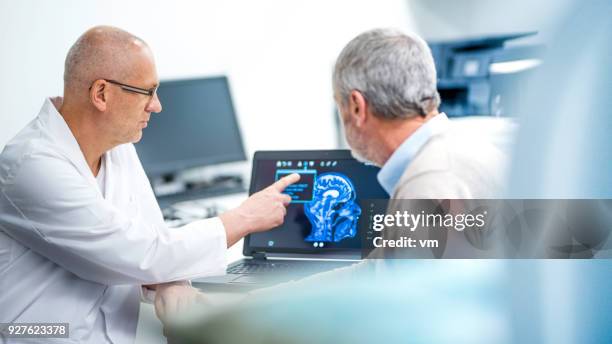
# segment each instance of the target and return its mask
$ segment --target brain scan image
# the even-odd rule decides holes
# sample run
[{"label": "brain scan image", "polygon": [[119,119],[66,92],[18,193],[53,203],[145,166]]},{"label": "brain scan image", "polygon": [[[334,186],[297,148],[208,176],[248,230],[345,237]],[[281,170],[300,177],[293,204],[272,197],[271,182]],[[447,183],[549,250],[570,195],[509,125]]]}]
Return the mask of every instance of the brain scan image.
[{"label": "brain scan image", "polygon": [[305,241],[314,242],[339,242],[346,238],[351,238],[356,236],[358,219],[361,214],[361,208],[356,202],[356,191],[354,186],[348,177],[342,174],[334,172],[320,174],[314,182],[313,191],[313,197],[311,201],[304,204],[304,211],[312,227],[311,233],[305,238]]}]

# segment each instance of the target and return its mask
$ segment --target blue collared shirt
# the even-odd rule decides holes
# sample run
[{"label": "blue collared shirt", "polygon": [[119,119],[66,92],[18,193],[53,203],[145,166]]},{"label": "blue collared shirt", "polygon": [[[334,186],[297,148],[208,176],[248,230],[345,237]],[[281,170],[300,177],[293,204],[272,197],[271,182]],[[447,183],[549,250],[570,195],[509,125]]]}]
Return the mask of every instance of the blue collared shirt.
[{"label": "blue collared shirt", "polygon": [[398,183],[405,170],[421,148],[432,136],[445,130],[449,123],[448,117],[444,113],[441,113],[431,118],[420,127],[401,144],[393,153],[386,163],[382,167],[377,176],[379,183],[391,197],[394,193]]}]

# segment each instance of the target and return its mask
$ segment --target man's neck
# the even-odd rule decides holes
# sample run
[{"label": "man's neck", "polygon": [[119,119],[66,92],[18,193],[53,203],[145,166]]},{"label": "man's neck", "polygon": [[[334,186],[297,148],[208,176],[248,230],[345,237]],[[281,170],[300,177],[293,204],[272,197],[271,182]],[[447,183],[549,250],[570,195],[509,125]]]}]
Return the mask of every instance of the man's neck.
[{"label": "man's neck", "polygon": [[101,158],[104,153],[113,147],[104,144],[104,141],[100,134],[100,129],[95,125],[95,121],[92,120],[94,115],[86,110],[82,110],[74,106],[64,103],[58,111],[62,116],[66,122],[77,142],[93,175],[97,177],[101,164]]},{"label": "man's neck", "polygon": [[384,165],[403,142],[404,142],[418,130],[422,125],[439,113],[436,109],[425,116],[414,117],[409,119],[385,120],[381,120],[377,135],[379,138],[380,146],[379,148],[381,153],[380,158],[380,166]]}]

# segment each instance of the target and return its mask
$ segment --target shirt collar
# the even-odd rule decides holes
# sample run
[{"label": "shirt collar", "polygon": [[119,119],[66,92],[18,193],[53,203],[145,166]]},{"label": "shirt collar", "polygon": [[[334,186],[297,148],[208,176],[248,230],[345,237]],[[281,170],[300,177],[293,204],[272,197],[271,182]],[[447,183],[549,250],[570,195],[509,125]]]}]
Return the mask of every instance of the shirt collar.
[{"label": "shirt collar", "polygon": [[449,123],[448,117],[444,113],[440,113],[430,119],[421,126],[411,135],[395,150],[387,161],[382,167],[377,176],[378,180],[381,185],[389,195],[393,195],[397,185],[401,177],[410,163],[414,158],[425,143],[433,136],[438,134],[446,129]]}]

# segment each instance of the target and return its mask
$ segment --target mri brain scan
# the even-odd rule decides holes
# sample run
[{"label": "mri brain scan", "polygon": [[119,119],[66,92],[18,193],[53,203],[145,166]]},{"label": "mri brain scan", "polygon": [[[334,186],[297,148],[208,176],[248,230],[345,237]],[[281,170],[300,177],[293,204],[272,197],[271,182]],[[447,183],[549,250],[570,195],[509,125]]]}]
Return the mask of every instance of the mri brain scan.
[{"label": "mri brain scan", "polygon": [[305,203],[304,208],[305,213],[312,226],[311,232],[304,240],[311,242],[339,242],[346,238],[356,237],[358,220],[362,210],[356,202],[356,190],[349,178],[339,173],[332,172],[319,175],[314,184],[312,201]]}]

